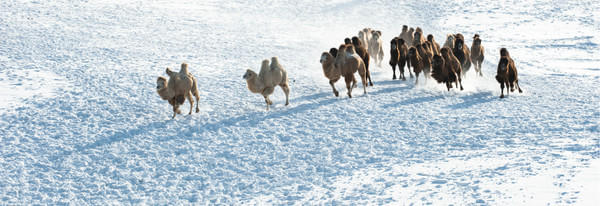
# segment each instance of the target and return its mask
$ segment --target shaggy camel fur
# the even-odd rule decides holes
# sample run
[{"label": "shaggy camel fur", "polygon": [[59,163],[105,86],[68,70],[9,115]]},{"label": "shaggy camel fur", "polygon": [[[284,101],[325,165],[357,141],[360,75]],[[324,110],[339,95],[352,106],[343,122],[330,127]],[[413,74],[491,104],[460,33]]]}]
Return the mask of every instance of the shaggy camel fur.
[{"label": "shaggy camel fur", "polygon": [[413,36],[413,40],[412,45],[415,46],[422,44],[425,42],[425,37],[424,39],[422,31],[418,26],[417,29],[414,33]]},{"label": "shaggy camel fur", "polygon": [[509,92],[508,90],[510,86],[510,92],[514,92],[515,88],[515,84],[519,92],[519,93],[523,93],[519,85],[518,80],[517,70],[513,60],[510,56],[506,48],[501,48],[500,52],[501,54],[500,60],[498,64],[496,79],[500,84],[501,90],[501,94],[500,98],[504,98],[504,88],[506,85],[507,96]]},{"label": "shaggy camel fur", "polygon": [[408,50],[408,56],[410,63],[412,66],[416,77],[415,84],[415,86],[418,82],[418,78],[419,74],[423,71],[424,67],[424,64],[421,56],[417,48],[413,46]]},{"label": "shaggy camel fur", "polygon": [[431,34],[430,33],[427,37],[427,41],[430,42],[433,49],[434,54],[442,55],[440,54],[441,50],[440,52],[441,49],[439,44],[434,40],[434,36]]},{"label": "shaggy camel fur", "polygon": [[433,56],[434,55],[437,53],[434,51],[434,48],[431,42],[427,41],[425,41],[422,45],[425,50],[429,53],[431,54],[430,56],[432,60]]},{"label": "shaggy camel fur", "polygon": [[[363,41],[363,46],[366,48],[370,48],[368,47],[369,42],[368,33],[365,32],[367,31],[361,30],[358,33],[358,37],[361,41],[362,43]],[[345,42],[347,44],[351,44],[346,42]]]},{"label": "shaggy camel fur", "polygon": [[395,80],[397,78],[396,75],[395,69],[397,64],[398,64],[399,58],[399,50],[397,44],[399,43],[396,41],[400,38],[396,37],[390,41],[390,58],[389,63],[392,68],[393,72],[393,78],[391,79]]},{"label": "shaggy camel fur", "polygon": [[382,33],[380,32],[382,31],[377,31],[373,30],[371,33],[371,38],[368,45],[368,50],[369,54],[373,57],[374,63],[378,65],[378,67],[381,67],[381,62],[383,61],[384,55],[382,47],[383,45],[381,38]]},{"label": "shaggy camel fur", "polygon": [[[421,27],[417,27],[414,32],[414,33],[418,33],[417,32],[421,34],[419,42],[420,41],[424,41],[425,39],[424,33]],[[413,41],[415,40],[414,38]]]},{"label": "shaggy camel fur", "polygon": [[337,57],[338,50],[336,49],[338,48],[330,48],[329,52],[334,58]]},{"label": "shaggy camel fur", "polygon": [[412,77],[412,73],[410,71],[410,61],[408,61],[408,48],[406,44],[403,39],[399,37],[395,37],[395,38],[391,40],[390,45],[391,49],[390,50],[390,55],[391,55],[389,63],[392,67],[393,73],[393,79],[396,79],[396,74],[395,70],[397,64],[400,73],[399,78],[403,80],[406,80],[404,73],[405,72],[404,67],[408,64],[407,68],[409,72],[411,77]]},{"label": "shaggy camel fur", "polygon": [[464,77],[466,73],[470,69],[471,65],[471,59],[470,52],[468,46],[464,44],[464,37],[460,34],[456,34],[455,37],[455,43],[453,51],[454,54],[457,58],[460,61],[463,72],[462,76]]},{"label": "shaggy camel fur", "polygon": [[460,74],[461,73],[461,69],[459,61],[454,56],[451,52],[450,48],[446,47],[441,50],[442,56],[438,55],[435,55],[432,62],[433,66],[433,70],[431,76],[439,83],[445,83],[448,91],[452,88],[452,82],[456,82],[456,88],[460,88],[460,90],[463,90]]},{"label": "shaggy camel fur", "polygon": [[403,25],[402,30],[398,37],[398,38],[405,39],[405,38],[408,34],[408,27],[407,25]]},{"label": "shaggy camel fur", "polygon": [[174,72],[167,68],[166,72],[169,77],[169,81],[164,77],[158,77],[157,82],[157,92],[162,99],[168,101],[172,105],[174,114],[172,118],[175,118],[176,115],[181,113],[179,106],[183,104],[187,98],[190,103],[190,110],[189,114],[191,115],[193,110],[194,101],[191,96],[194,96],[196,100],[196,112],[199,112],[199,91],[198,91],[196,78],[188,71],[188,64],[182,62],[180,72]]},{"label": "shaggy camel fur", "polygon": [[428,80],[426,79],[430,76],[431,68],[431,61],[433,57],[433,53],[428,49],[427,48],[426,43],[422,43],[424,44],[417,45],[416,48],[418,51],[421,57],[421,60],[423,64],[423,71],[422,69],[425,79],[426,82]]},{"label": "shaggy camel fur", "polygon": [[402,31],[399,37],[404,40],[408,47],[412,46],[413,38],[414,28],[411,27],[409,30],[407,25],[403,25]]},{"label": "shaggy camel fur", "polygon": [[352,42],[350,38],[345,38],[344,40],[344,44],[352,44]]},{"label": "shaggy camel fur", "polygon": [[445,83],[448,90],[449,91],[452,86],[451,86],[449,79],[450,73],[445,66],[445,62],[442,56],[436,54],[436,55],[433,56],[432,63],[432,68],[431,77],[437,81],[439,83]]},{"label": "shaggy camel fur", "polygon": [[460,85],[460,89],[463,90],[462,83],[462,72],[463,74],[462,68],[459,61],[458,60],[452,52],[452,48],[445,47],[441,49],[442,58],[443,57],[446,64],[445,64],[448,70],[449,71],[453,71],[456,75],[455,77],[451,76],[449,80],[452,81],[458,81]]},{"label": "shaggy camel fur", "polygon": [[475,34],[471,48],[471,59],[477,75],[478,73],[480,77],[481,76],[482,76],[481,66],[484,59],[484,48],[481,44],[481,40],[478,34]]},{"label": "shaggy camel fur", "polygon": [[373,86],[370,73],[370,62],[369,64],[370,58],[370,54],[365,47],[364,47],[362,42],[358,37],[354,36],[353,38],[352,36],[352,45],[354,46],[354,50],[358,56],[360,56],[363,61],[364,65],[365,63],[366,76],[369,82],[369,86]]},{"label": "shaggy camel fur", "polygon": [[272,57],[270,66],[269,64],[269,60],[266,59],[262,61],[261,69],[258,75],[257,73],[248,68],[243,77],[247,82],[247,86],[250,91],[254,93],[258,93],[262,94],[264,98],[267,105],[267,110],[269,110],[269,105],[273,104],[269,97],[274,91],[275,86],[280,86],[284,92],[286,97],[286,101],[285,106],[289,105],[289,91],[290,91],[287,74],[286,70],[279,64],[277,57]]},{"label": "shaggy camel fur", "polygon": [[366,42],[370,42],[372,30],[371,28],[363,28],[363,30],[361,31],[363,31],[365,35],[364,39],[363,44],[365,47],[366,48],[368,48],[368,43],[364,43]]},{"label": "shaggy camel fur", "polygon": [[338,52],[334,65],[340,69],[341,73],[345,80],[349,98],[352,98],[352,90],[356,84],[356,80],[354,74],[358,71],[362,81],[364,92],[366,95],[366,89],[367,85],[366,81],[366,69],[365,65],[360,57],[356,53],[352,44],[344,44],[339,47]]},{"label": "shaggy camel fur", "polygon": [[[333,90],[334,95],[337,97],[339,96],[339,92],[336,89],[334,84],[341,78],[341,70],[337,67],[335,65],[335,58],[331,53],[327,52],[323,52],[321,56],[320,62],[322,65],[323,72],[326,78],[329,79],[329,83],[331,86]],[[337,48],[335,51],[336,51],[337,54]]]},{"label": "shaggy camel fur", "polygon": [[455,38],[453,34],[447,34],[446,36],[446,40],[443,46],[444,47],[448,47],[452,49],[454,48],[454,46]]}]

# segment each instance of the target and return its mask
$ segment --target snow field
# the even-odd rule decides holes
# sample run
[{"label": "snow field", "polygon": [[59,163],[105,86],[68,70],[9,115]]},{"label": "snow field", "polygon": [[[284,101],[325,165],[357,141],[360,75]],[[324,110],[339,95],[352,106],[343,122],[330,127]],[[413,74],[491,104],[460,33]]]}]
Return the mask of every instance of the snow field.
[{"label": "snow field", "polygon": [[[600,109],[598,57],[598,16],[594,13],[600,5],[592,2],[568,1],[514,2],[512,6],[490,1],[473,3],[468,1],[425,2],[285,1],[115,1],[77,2],[66,0],[49,2],[16,0],[0,2],[0,41],[4,46],[0,48],[0,89],[3,99],[0,105],[0,154],[0,202],[8,204],[358,204],[424,205],[595,204],[597,198]],[[450,90],[431,81],[392,81],[388,61],[389,39],[399,34],[403,24],[421,27],[442,45],[446,33],[463,33],[469,46],[474,32],[482,36],[486,57],[481,78],[469,73],[463,83],[464,91]],[[334,97],[318,61],[321,53],[339,45],[345,37],[352,37],[365,26],[382,31],[385,55],[383,67],[370,69],[375,86],[367,88],[369,95],[355,89],[354,98],[348,99],[342,80],[336,84],[341,97]],[[200,81],[201,113],[170,118],[172,108],[154,92],[156,78],[168,67],[177,70],[183,61],[190,63],[190,70]],[[258,70],[261,60],[277,55],[290,76],[290,106],[283,106],[285,98],[280,88],[271,96],[274,106],[267,113],[262,96],[248,92],[242,76],[246,68]],[[501,46],[508,48],[516,62],[523,93],[510,93],[507,99],[499,99],[499,86],[493,78]],[[181,111],[188,112],[186,103]]]}]

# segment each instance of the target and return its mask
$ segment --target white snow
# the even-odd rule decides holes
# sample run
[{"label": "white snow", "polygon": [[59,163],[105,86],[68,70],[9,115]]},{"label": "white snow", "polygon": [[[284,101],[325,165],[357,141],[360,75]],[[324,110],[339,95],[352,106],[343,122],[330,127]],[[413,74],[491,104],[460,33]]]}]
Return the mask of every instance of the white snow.
[{"label": "white snow", "polygon": [[[600,188],[600,33],[600,5],[594,1],[520,1],[507,3],[495,1],[326,1],[207,1],[181,0],[71,1],[6,0],[0,2],[0,181],[0,204],[14,205],[51,204],[95,205],[132,204],[163,205],[212,204],[247,205],[598,205]],[[465,91],[446,91],[446,86],[422,79],[391,80],[392,72],[388,63],[379,68],[371,64],[373,85],[366,96],[359,87],[349,99],[342,79],[336,85],[341,97],[334,96],[319,63],[321,53],[339,45],[365,27],[381,30],[386,63],[389,57],[389,40],[399,34],[403,24],[422,27],[426,34],[433,34],[438,43],[444,43],[445,33],[463,33],[469,46],[475,32],[481,35],[486,52],[482,78],[475,76],[472,67],[463,83]],[[199,81],[201,113],[188,115],[189,103],[182,105],[183,114],[171,120],[172,108],[155,93],[156,78],[164,74],[166,67],[177,68],[184,61]],[[261,61],[277,55],[290,77],[290,106],[284,106],[285,96],[279,87],[271,97],[275,104],[266,112],[263,97],[248,91],[242,76],[247,68],[258,70]],[[508,49],[516,64],[523,93],[511,93],[501,100],[499,86],[494,77],[501,47]]]}]

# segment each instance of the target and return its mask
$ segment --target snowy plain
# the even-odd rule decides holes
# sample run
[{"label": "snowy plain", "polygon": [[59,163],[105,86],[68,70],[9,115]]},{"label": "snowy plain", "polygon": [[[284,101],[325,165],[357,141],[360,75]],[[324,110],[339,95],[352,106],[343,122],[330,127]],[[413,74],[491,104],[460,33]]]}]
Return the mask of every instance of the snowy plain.
[{"label": "snowy plain", "polygon": [[[115,204],[292,205],[600,205],[600,31],[600,4],[595,1],[408,1],[287,1],[103,0],[76,1],[2,0],[0,8],[0,204],[17,205],[45,204],[102,205]],[[465,91],[446,91],[445,86],[429,81],[414,85],[414,78],[406,81],[393,80],[389,60],[389,40],[399,34],[403,24],[421,28],[442,44],[446,33],[463,33],[469,46],[474,33],[481,35],[486,52],[482,78],[475,76],[472,68],[463,82]],[[371,67],[374,85],[365,96],[358,88],[351,99],[347,98],[342,80],[337,85],[341,97],[333,95],[319,63],[321,53],[339,45],[345,37],[355,36],[365,26],[383,32],[385,57],[381,68]],[[187,62],[199,82],[201,112],[171,119],[171,107],[155,93],[157,76],[164,76],[166,66],[177,70],[182,62]],[[285,97],[278,87],[272,97],[274,106],[267,112],[261,95],[249,93],[242,76],[247,68],[258,70],[261,61],[277,55],[290,76],[291,105],[284,106]],[[515,61],[524,93],[512,93],[500,100],[500,88],[494,77],[501,47],[507,48]],[[187,102],[183,107],[184,115],[189,107]]]}]

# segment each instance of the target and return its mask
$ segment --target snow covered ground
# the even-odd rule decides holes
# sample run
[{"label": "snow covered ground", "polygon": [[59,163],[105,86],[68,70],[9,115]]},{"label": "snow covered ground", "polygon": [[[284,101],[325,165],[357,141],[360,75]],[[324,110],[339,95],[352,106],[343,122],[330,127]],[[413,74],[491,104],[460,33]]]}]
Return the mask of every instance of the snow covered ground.
[{"label": "snow covered ground", "polygon": [[[416,1],[248,1],[132,0],[76,1],[2,0],[0,7],[0,203],[21,205],[38,204],[185,204],[404,205],[598,205],[600,201],[600,55],[599,49],[600,4],[595,1]],[[403,24],[420,27],[442,44],[446,33],[464,33],[469,46],[474,33],[480,34],[486,51],[482,77],[476,77],[472,69],[463,83],[465,90],[447,92],[445,86],[429,81],[414,85],[414,78],[407,81],[392,80],[389,64],[389,40],[399,34]],[[383,31],[385,58],[382,68],[371,68],[375,86],[367,88],[368,94],[355,90],[355,98],[348,99],[342,80],[336,84],[341,97],[334,97],[319,64],[320,53],[338,45],[366,26]],[[155,82],[168,66],[177,70],[183,61],[190,63],[190,71],[198,78],[201,97],[201,113],[171,118],[171,107],[155,93]],[[291,89],[290,106],[284,106],[285,98],[280,88],[272,96],[273,108],[266,112],[262,96],[248,92],[242,76],[248,67],[258,71],[261,60],[277,56],[288,71]],[[500,47],[506,47],[515,61],[524,93],[511,93],[506,99],[499,99],[500,89],[494,78]]]}]

